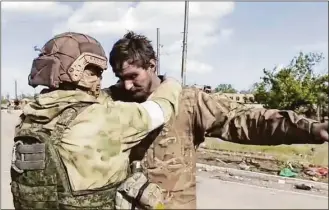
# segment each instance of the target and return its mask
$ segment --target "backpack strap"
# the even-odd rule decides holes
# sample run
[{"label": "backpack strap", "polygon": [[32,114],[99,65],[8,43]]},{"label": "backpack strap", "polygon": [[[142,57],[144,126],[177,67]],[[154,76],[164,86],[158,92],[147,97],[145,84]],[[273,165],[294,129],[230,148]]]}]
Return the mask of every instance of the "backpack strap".
[{"label": "backpack strap", "polygon": [[52,142],[50,147],[48,147],[50,152],[53,157],[57,159],[57,161],[55,161],[56,167],[59,175],[60,181],[61,179],[60,187],[64,189],[64,191],[68,193],[72,193],[72,191],[68,175],[65,166],[59,153],[57,149],[51,145],[57,145],[59,144],[61,140],[65,130],[72,121],[84,110],[90,105],[92,104],[88,103],[84,103],[82,104],[78,104],[74,106],[71,106],[67,108],[62,112],[60,117],[58,121],[56,122],[55,127],[50,137],[50,141]]},{"label": "backpack strap", "polygon": [[51,139],[53,144],[57,144],[60,143],[61,140],[64,133],[65,129],[67,129],[69,124],[83,111],[90,105],[92,105],[89,103],[81,103],[69,107],[64,110],[61,114],[58,120],[55,125],[54,129],[51,135]]}]

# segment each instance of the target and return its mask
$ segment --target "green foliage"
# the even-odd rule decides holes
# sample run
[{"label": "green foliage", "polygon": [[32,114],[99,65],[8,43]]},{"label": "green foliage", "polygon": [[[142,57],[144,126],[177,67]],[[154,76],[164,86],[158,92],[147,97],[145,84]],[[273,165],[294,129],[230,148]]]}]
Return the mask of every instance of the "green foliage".
[{"label": "green foliage", "polygon": [[292,59],[291,63],[287,66],[281,69],[275,68],[271,71],[264,69],[264,75],[261,79],[261,82],[255,84],[254,89],[255,100],[263,104],[268,108],[284,109],[291,110],[296,110],[302,107],[307,107],[308,111],[315,112],[313,105],[328,104],[328,74],[324,75],[316,75],[314,72],[314,66],[322,61],[324,57],[320,54],[315,53],[303,54],[301,51],[298,56]]},{"label": "green foliage", "polygon": [[242,90],[238,92],[241,94],[252,94],[252,91],[250,90]]},{"label": "green foliage", "polygon": [[215,88],[215,92],[230,93],[237,93],[237,90],[233,88],[234,87],[230,84],[221,84],[219,85]]},{"label": "green foliage", "polygon": [[7,104],[7,102],[8,102],[4,96],[2,96],[1,99],[1,104]]}]

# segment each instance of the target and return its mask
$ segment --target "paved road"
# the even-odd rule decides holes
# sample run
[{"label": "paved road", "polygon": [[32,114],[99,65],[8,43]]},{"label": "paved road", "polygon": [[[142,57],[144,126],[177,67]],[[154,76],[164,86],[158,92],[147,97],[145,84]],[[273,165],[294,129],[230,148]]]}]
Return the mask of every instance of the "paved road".
[{"label": "paved road", "polygon": [[16,122],[18,122],[18,114],[9,114],[3,111],[1,111],[1,209],[13,209],[11,192],[10,191],[10,173],[9,173],[11,157],[12,141],[12,140],[14,133],[14,127]]},{"label": "paved road", "polygon": [[265,188],[254,186],[231,182],[227,182],[219,180],[198,176],[197,178],[198,182],[197,186],[198,206],[199,209],[219,209],[217,208],[226,209],[279,209],[328,209],[328,197],[311,195],[308,194],[296,193],[289,191],[282,191],[274,189]]},{"label": "paved road", "polygon": [[[198,205],[199,209],[221,208],[230,209],[259,209],[263,208],[290,209],[328,209],[328,197],[316,196],[306,194],[263,188],[218,180],[205,177],[199,174],[197,187]],[[9,114],[2,112],[1,115],[1,209],[11,209],[13,208],[9,182],[10,182],[9,172],[11,153],[11,139],[14,131],[13,126],[15,119],[16,121],[15,114]]]}]

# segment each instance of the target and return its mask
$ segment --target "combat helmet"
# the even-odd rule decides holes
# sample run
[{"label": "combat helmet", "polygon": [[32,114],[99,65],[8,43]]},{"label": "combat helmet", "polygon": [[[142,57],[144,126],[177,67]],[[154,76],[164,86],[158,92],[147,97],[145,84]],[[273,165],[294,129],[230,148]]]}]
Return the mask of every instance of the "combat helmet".
[{"label": "combat helmet", "polygon": [[55,36],[44,45],[38,57],[33,60],[31,71],[28,80],[28,84],[34,88],[40,85],[48,87],[51,89],[55,89],[59,88],[61,84],[73,84],[77,87],[81,87],[87,90],[93,89],[97,87],[91,87],[95,84],[89,84],[85,81],[80,81],[83,77],[84,72],[87,65],[91,65],[96,66],[99,71],[100,76],[103,71],[107,69],[107,58],[103,48],[99,42],[94,38],[88,35],[74,32],[66,32]]}]

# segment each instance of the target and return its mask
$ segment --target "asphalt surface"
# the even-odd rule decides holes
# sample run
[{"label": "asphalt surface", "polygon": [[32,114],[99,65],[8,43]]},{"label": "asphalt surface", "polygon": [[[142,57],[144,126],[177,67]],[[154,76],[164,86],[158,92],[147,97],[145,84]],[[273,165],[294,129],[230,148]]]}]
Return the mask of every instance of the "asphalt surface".
[{"label": "asphalt surface", "polygon": [[[222,181],[217,179],[208,178],[201,173],[199,173],[197,179],[197,195],[198,209],[219,209],[217,208],[226,209],[270,209],[328,209],[328,197],[285,191],[274,189],[265,188],[238,183]],[[13,209],[12,198],[10,190],[10,175],[9,171],[10,167],[11,153],[12,139],[14,131],[14,125],[18,118],[18,114],[9,114],[5,112],[1,112],[1,209]]]},{"label": "asphalt surface", "polygon": [[254,186],[232,182],[228,182],[199,176],[197,178],[198,182],[197,187],[197,195],[198,209],[275,209],[328,209],[328,197],[293,192]]}]

